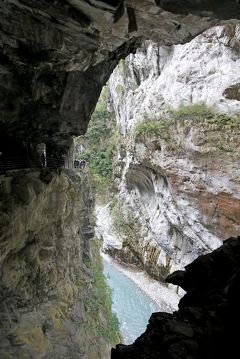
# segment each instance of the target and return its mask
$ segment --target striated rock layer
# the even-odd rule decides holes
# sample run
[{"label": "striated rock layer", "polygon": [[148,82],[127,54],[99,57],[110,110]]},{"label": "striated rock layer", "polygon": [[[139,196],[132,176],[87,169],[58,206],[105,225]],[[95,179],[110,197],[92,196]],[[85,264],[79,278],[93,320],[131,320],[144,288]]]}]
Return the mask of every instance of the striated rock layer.
[{"label": "striated rock layer", "polygon": [[[1,217],[0,267],[0,357],[5,359],[28,358],[63,358],[104,358],[108,357],[110,342],[99,336],[99,341],[92,345],[96,334],[93,329],[93,323],[95,319],[92,314],[87,311],[87,301],[89,297],[93,298],[92,275],[89,265],[91,258],[89,239],[93,236],[94,230],[90,221],[93,202],[87,178],[84,174],[78,175],[70,171],[50,172],[45,170],[41,172],[23,171],[9,172],[7,176],[0,176],[1,196],[0,209]],[[104,312],[102,318],[104,322]]]},{"label": "striated rock layer", "polygon": [[[117,199],[118,204],[113,208],[112,215],[116,225],[122,236],[122,244],[108,246],[112,255],[126,262],[142,266],[155,278],[165,278],[167,274],[184,266],[201,254],[217,248],[227,237],[238,235],[240,228],[240,174],[239,170],[240,126],[240,103],[236,95],[238,84],[240,80],[238,68],[240,64],[239,49],[235,46],[240,40],[239,25],[231,27],[215,27],[203,33],[187,44],[170,47],[161,47],[151,42],[146,42],[144,46],[121,63],[114,72],[109,81],[110,97],[119,127],[119,150],[115,162],[115,182],[119,192]],[[128,228],[120,226],[118,218],[125,218]]]}]

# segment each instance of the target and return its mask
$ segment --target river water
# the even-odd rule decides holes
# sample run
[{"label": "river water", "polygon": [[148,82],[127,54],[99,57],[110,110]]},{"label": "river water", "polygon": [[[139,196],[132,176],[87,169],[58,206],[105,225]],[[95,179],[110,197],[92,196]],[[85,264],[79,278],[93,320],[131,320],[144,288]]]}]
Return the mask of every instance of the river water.
[{"label": "river water", "polygon": [[112,294],[113,304],[113,310],[116,314],[120,323],[120,331],[122,335],[124,344],[129,344],[135,341],[135,339],[145,331],[149,319],[152,313],[160,310],[157,304],[152,301],[133,281],[120,271],[110,262],[103,259],[104,269],[104,273],[108,283],[113,292]]}]

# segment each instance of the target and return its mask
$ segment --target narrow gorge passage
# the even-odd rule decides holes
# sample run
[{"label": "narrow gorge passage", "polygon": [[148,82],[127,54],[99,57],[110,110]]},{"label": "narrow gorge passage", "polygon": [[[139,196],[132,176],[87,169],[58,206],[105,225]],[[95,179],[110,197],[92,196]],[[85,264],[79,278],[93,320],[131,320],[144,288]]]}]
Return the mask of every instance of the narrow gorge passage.
[{"label": "narrow gorge passage", "polygon": [[[237,330],[240,320],[240,119],[240,0],[140,0],[5,0],[0,2],[0,359],[218,359],[235,358],[239,348],[239,334]],[[100,248],[104,252],[106,280]]]},{"label": "narrow gorge passage", "polygon": [[[181,288],[188,289],[188,284],[181,286],[182,270],[198,257],[220,247],[224,239],[239,234],[239,151],[235,151],[239,143],[240,114],[239,102],[224,96],[230,83],[239,83],[238,59],[233,48],[227,48],[221,41],[228,41],[225,27],[216,27],[207,31],[188,44],[167,48],[147,40],[135,53],[120,61],[103,90],[85,136],[75,139],[75,150],[78,160],[85,159],[96,195],[95,217],[98,237],[103,240],[103,251],[111,256],[110,262],[104,262],[105,272],[109,286],[113,289],[113,310],[119,319],[122,342],[130,347],[119,346],[112,354],[112,359],[132,358],[152,358],[152,348],[147,339],[154,340],[156,334],[159,342],[164,341],[162,333],[174,338],[173,343],[168,339],[161,350],[182,340],[182,329],[191,338],[194,331],[198,338],[199,323],[186,324],[177,310],[180,298],[176,292],[184,294]],[[133,266],[137,273],[145,271],[152,279],[163,282],[171,273],[180,271],[180,279],[173,280],[175,293],[165,286],[166,292],[149,291],[150,282],[144,283],[142,276],[136,283],[136,278],[128,272]],[[200,345],[206,350],[200,339],[179,343],[180,348],[173,349],[173,359],[188,358],[188,352]],[[142,345],[141,337],[151,348],[146,356],[137,350]],[[224,75],[214,63],[220,63],[223,69],[228,62],[230,69],[237,69]],[[170,322],[159,330],[162,320],[173,318],[173,326]],[[208,75],[201,75],[206,62]],[[152,293],[158,306],[153,308]],[[171,299],[175,294],[174,306],[170,308]],[[180,303],[188,298],[186,293]],[[186,60],[191,66],[185,68]],[[205,337],[210,336],[206,328]],[[157,351],[153,357],[159,358]],[[240,30],[236,25],[235,32]]]}]

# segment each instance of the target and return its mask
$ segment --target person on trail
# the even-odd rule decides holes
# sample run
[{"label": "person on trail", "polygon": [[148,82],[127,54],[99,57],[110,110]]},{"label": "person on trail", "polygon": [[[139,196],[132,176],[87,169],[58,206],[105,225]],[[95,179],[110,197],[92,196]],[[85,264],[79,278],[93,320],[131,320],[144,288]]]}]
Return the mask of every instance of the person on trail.
[{"label": "person on trail", "polygon": [[46,157],[44,153],[45,152],[42,152],[41,157],[41,163],[42,167],[46,167]]}]

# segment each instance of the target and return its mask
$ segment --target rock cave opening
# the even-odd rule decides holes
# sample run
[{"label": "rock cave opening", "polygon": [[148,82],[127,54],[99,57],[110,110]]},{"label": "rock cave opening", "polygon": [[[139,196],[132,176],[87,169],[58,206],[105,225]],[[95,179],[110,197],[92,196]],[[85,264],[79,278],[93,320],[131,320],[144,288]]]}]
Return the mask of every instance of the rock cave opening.
[{"label": "rock cave opening", "polygon": [[[239,280],[240,180],[239,163],[240,135],[239,69],[240,61],[240,9],[238,1],[187,1],[184,5],[178,1],[133,0],[99,1],[69,0],[48,2],[44,0],[5,0],[0,3],[0,86],[1,90],[0,123],[0,357],[8,359],[109,359],[141,358],[190,359],[219,359],[235,355],[238,343],[239,299]],[[165,306],[154,307],[147,327],[123,344],[116,344],[123,341],[116,318],[111,309],[111,292],[103,275],[104,270],[99,253],[99,237],[103,242],[104,257],[135,269],[125,274],[139,286],[131,289],[127,279],[118,279],[119,273],[109,275],[113,283],[126,282],[120,293],[125,292],[128,300],[135,296],[139,302],[129,309],[129,313],[139,315],[149,307],[144,298],[142,308],[138,287],[142,287],[155,304],[164,299]],[[153,280],[167,282],[161,289],[153,284]],[[138,326],[131,316],[132,325]]]},{"label": "rock cave opening", "polygon": [[[164,281],[172,271],[181,270],[196,258],[217,248],[222,244],[222,239],[238,233],[239,186],[237,169],[238,155],[235,151],[235,144],[239,142],[239,103],[232,98],[231,112],[229,108],[229,98],[224,97],[229,81],[229,72],[222,76],[222,69],[226,60],[224,50],[224,60],[221,59],[222,37],[225,33],[225,28],[216,27],[207,31],[188,44],[171,48],[161,47],[150,41],[145,42],[135,53],[120,61],[102,92],[87,133],[76,140],[76,154],[87,162],[97,196],[96,211],[98,236],[103,240],[103,251],[109,254],[119,262],[142,269],[154,279]],[[232,161],[232,170],[237,180],[233,202],[225,209],[221,199],[232,191],[234,186],[227,184],[224,166],[216,164],[224,158],[227,152],[232,152],[231,159],[225,159],[228,167]],[[179,301],[186,288],[179,276],[177,280],[173,280]],[[202,75],[202,65],[209,55],[213,63]],[[205,213],[210,204],[214,209],[214,216],[210,215],[211,225]],[[216,81],[217,77],[222,84],[216,95]],[[227,59],[235,67],[237,57]],[[215,55],[220,66],[216,69],[213,59]],[[229,208],[235,213],[229,221]],[[170,290],[168,294],[170,308],[172,296]],[[236,71],[234,81],[239,81],[239,75]],[[134,347],[136,357],[140,356],[138,349]],[[123,353],[134,349],[122,348]],[[193,94],[193,82],[197,86]],[[206,37],[208,45],[208,54],[206,50]],[[171,82],[171,96],[168,95]],[[228,132],[223,135],[223,127]],[[161,292],[162,298],[163,304],[165,297]],[[209,99],[210,92],[215,94]],[[179,82],[180,75],[182,79],[181,86]],[[174,306],[166,311],[173,311]],[[232,135],[232,149],[230,144]],[[126,294],[126,308],[128,299]]]}]

